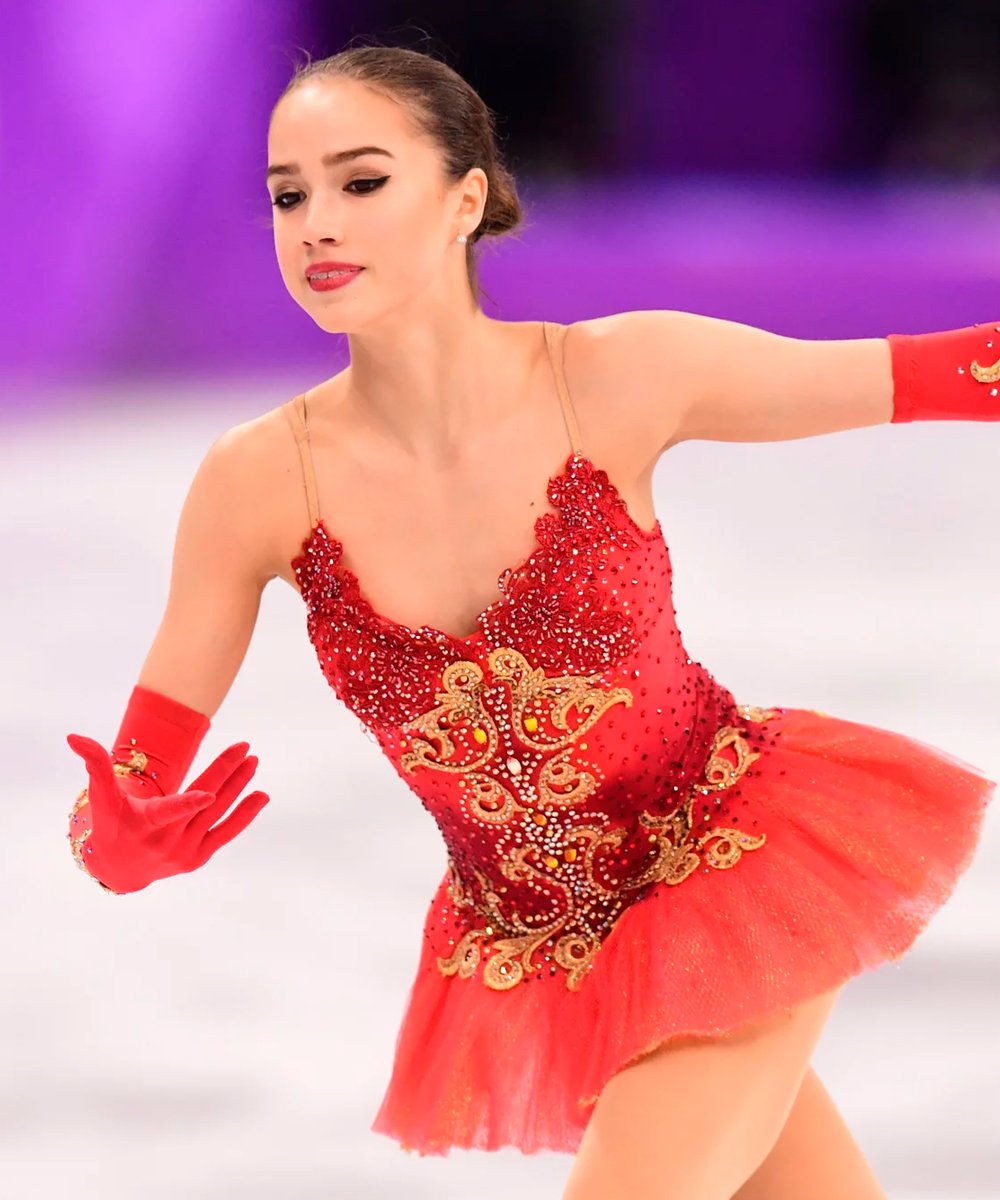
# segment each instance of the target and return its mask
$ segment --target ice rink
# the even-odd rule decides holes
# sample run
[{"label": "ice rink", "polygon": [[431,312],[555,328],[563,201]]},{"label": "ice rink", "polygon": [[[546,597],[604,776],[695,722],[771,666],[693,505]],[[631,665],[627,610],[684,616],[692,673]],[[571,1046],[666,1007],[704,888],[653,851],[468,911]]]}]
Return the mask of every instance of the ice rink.
[{"label": "ice rink", "polygon": [[[305,634],[303,602],[281,579],[268,585],[248,657],[194,764],[197,771],[229,743],[246,739],[261,761],[254,781],[272,800],[251,827],[197,873],[169,879],[125,899],[107,895],[76,870],[65,841],[66,815],[84,776],[65,739],[71,730],[109,742],[163,611],[176,516],[196,465],[219,432],[292,396],[299,381],[255,378],[21,394],[22,413],[5,428],[4,503],[0,507],[7,583],[0,594],[5,647],[3,736],[8,785],[0,842],[5,918],[0,1095],[0,1194],[19,1200],[258,1200],[555,1198],[571,1164],[568,1156],[454,1151],[448,1159],[411,1157],[368,1128],[388,1078],[394,1039],[417,958],[424,910],[445,863],[435,825],[324,682]],[[682,443],[658,462],[655,501],[674,560],[676,608],[687,648],[745,703],[812,707],[907,733],[1000,774],[997,478],[1000,426],[926,422],[774,444]],[[906,958],[851,981],[813,1059],[893,1200],[1000,1197],[1000,1027],[1000,816],[991,808],[976,862]]]}]

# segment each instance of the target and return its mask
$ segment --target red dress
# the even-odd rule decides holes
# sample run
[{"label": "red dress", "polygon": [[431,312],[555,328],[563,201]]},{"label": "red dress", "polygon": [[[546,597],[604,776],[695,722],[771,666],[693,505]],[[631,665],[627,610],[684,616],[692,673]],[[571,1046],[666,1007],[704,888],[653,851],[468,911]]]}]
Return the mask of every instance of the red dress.
[{"label": "red dress", "polygon": [[313,530],[292,564],[306,606],[308,634],[333,690],[365,724],[442,831],[448,863],[426,913],[421,954],[396,1043],[392,1076],[371,1128],[422,1154],[447,1154],[451,1147],[575,1152],[601,1087],[625,1064],[675,1036],[719,1034],[800,1002],[907,951],[971,861],[995,782],[970,763],[899,733],[805,709],[742,704],[684,649],[672,601],[670,556],[659,522],[648,532],[635,523],[607,475],[583,453],[558,351],[567,327],[545,324],[545,335],[573,449],[546,491],[552,507],[535,521],[536,547],[525,561],[500,575],[501,597],[482,612],[471,637],[402,625],[374,612],[319,513],[301,396],[284,406],[300,445]]}]

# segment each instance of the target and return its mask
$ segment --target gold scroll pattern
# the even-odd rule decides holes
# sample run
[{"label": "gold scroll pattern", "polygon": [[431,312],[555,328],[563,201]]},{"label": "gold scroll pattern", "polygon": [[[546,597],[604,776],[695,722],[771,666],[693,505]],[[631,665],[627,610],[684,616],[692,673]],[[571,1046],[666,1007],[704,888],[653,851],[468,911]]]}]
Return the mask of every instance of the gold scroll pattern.
[{"label": "gold scroll pattern", "polygon": [[[436,965],[444,976],[472,977],[488,949],[482,979],[493,990],[510,990],[543,966],[534,956],[564,971],[567,988],[579,989],[604,938],[638,889],[656,883],[679,884],[703,864],[718,869],[732,868],[746,851],[762,847],[766,836],[717,825],[698,837],[692,835],[694,805],[700,797],[731,787],[757,758],[740,728],[726,725],[717,730],[701,776],[681,803],[666,816],[643,811],[637,817],[651,845],[642,870],[626,878],[609,875],[608,864],[629,830],[607,825],[607,814],[580,811],[602,780],[597,766],[576,762],[577,753],[588,749],[584,737],[614,704],[632,705],[632,692],[625,687],[600,687],[599,676],[546,676],[513,647],[499,647],[488,655],[492,679],[509,685],[510,693],[489,684],[481,666],[471,661],[454,662],[445,670],[434,708],[404,726],[411,747],[402,756],[403,770],[430,769],[458,773],[465,816],[509,836],[496,864],[504,879],[531,893],[537,908],[524,914],[505,905],[505,885],[472,866],[480,897],[476,902],[448,854],[448,894],[455,906],[472,908],[479,920]],[[774,710],[739,706],[742,718],[759,723],[775,715]]]},{"label": "gold scroll pattern", "polygon": [[[628,687],[601,688],[598,675],[547,676],[541,668],[533,667],[519,650],[499,646],[488,655],[492,683],[488,683],[481,665],[464,660],[451,663],[442,674],[442,690],[435,694],[436,706],[403,726],[412,746],[401,758],[402,769],[410,773],[420,767],[459,774],[467,816],[489,824],[505,825],[517,814],[530,814],[538,826],[549,824],[544,808],[576,808],[596,790],[599,781],[593,772],[577,766],[572,759],[573,751],[609,708],[620,703],[630,707],[633,697]],[[489,695],[500,695],[495,716],[488,703]]]}]

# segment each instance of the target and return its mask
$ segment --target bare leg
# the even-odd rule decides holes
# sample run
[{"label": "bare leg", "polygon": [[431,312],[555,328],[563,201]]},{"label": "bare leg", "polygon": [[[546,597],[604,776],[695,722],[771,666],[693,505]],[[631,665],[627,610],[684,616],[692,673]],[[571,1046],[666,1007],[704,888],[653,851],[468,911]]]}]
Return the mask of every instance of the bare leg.
[{"label": "bare leg", "polygon": [[814,1068],[810,1067],[776,1143],[761,1165],[734,1195],[733,1200],[886,1200],[886,1194]]},{"label": "bare leg", "polygon": [[837,988],[810,999],[792,1010],[719,1038],[688,1038],[670,1041],[618,1072],[606,1085],[596,1103],[573,1164],[562,1200],[729,1200],[766,1159],[787,1120],[823,1028],[839,992]]}]

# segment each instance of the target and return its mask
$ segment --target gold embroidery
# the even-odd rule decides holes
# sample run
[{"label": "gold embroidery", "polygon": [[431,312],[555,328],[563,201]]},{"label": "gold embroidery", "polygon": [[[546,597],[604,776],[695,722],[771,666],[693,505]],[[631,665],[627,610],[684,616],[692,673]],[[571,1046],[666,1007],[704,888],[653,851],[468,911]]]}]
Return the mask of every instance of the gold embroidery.
[{"label": "gold embroidery", "polygon": [[[626,688],[603,689],[594,685],[599,676],[547,676],[542,669],[532,667],[518,649],[502,647],[490,651],[488,661],[494,683],[487,685],[481,666],[465,659],[448,665],[442,676],[442,690],[434,694],[438,705],[402,726],[404,733],[410,735],[411,748],[401,755],[401,768],[409,773],[419,767],[460,774],[463,800],[473,817],[497,825],[507,824],[517,813],[536,813],[536,825],[544,807],[574,807],[596,790],[599,781],[571,761],[572,747],[614,703],[632,704],[632,692]],[[502,715],[495,719],[488,706],[489,697],[497,696]],[[495,777],[498,759],[509,777],[509,784]],[[569,725],[573,711],[582,716],[577,725]],[[509,735],[516,729],[517,746]],[[510,701],[506,700],[506,683],[510,688]]]},{"label": "gold embroidery", "polygon": [[145,753],[134,749],[130,751],[128,760],[115,760],[112,765],[113,773],[117,775],[140,774],[144,772],[148,763],[148,759]]},{"label": "gold embroidery", "polygon": [[[509,646],[491,650],[488,661],[494,678],[511,685],[511,709],[519,741],[535,749],[549,751],[567,746],[589,730],[614,702],[632,704],[631,690],[620,687],[606,691],[593,685],[599,676],[547,676],[541,668],[533,668],[519,651]],[[414,750],[403,756],[402,765],[408,771],[416,765],[431,765],[440,770],[464,771],[487,762],[495,755],[499,737],[497,726],[484,704],[485,687],[482,668],[474,662],[462,659],[447,666],[442,676],[443,691],[436,693],[437,706],[407,723],[403,729],[426,740],[414,740]],[[461,728],[471,720],[477,751],[474,758],[450,763],[458,748],[448,729]],[[574,708],[579,712],[590,710],[581,723],[570,729],[568,715]],[[551,733],[546,734],[541,721],[545,707]],[[534,706],[537,712],[527,713],[528,706]]]},{"label": "gold embroidery", "polygon": [[[463,815],[494,830],[497,880],[475,865],[464,882],[450,853],[448,858],[447,893],[457,908],[472,908],[478,920],[436,964],[443,975],[470,978],[483,962],[483,983],[494,990],[509,990],[547,963],[563,969],[567,988],[578,990],[603,941],[638,890],[656,883],[679,884],[701,865],[726,870],[767,839],[735,828],[713,826],[699,837],[692,836],[694,806],[698,798],[733,786],[757,758],[739,727],[725,726],[716,731],[700,782],[693,784],[684,800],[666,816],[644,811],[636,815],[641,829],[648,832],[649,850],[641,867],[628,874],[618,849],[637,829],[603,826],[607,814],[582,811],[585,801],[599,789],[600,768],[575,760],[587,747],[584,737],[615,703],[632,704],[629,688],[598,686],[599,676],[547,676],[513,647],[498,647],[489,654],[490,681],[481,666],[471,661],[454,662],[445,670],[434,708],[403,726],[410,743],[400,759],[404,770],[430,769],[458,774]],[[739,705],[740,717],[757,722],[772,718],[776,711]],[[507,899],[508,883],[516,886],[517,905]],[[596,820],[573,825],[582,815]]]},{"label": "gold embroidery", "polygon": [[[468,930],[449,957],[437,959],[440,971],[447,976],[457,973],[464,978],[471,976],[479,965],[481,955],[478,943],[481,939],[492,939],[497,929],[509,935],[489,942],[492,953],[484,968],[484,984],[495,990],[508,990],[523,980],[525,970],[532,970],[531,958],[537,948],[566,923],[566,913],[558,914],[530,929],[516,912],[506,919],[500,911],[501,898],[478,868],[473,868],[484,889],[484,903],[475,909],[486,922],[485,927]],[[556,963],[568,971],[567,986],[575,989],[598,947],[596,943],[574,934],[567,934],[557,940],[553,953]],[[532,847],[520,847],[513,862],[503,861],[499,867],[507,878],[516,879],[534,876],[558,887],[568,896],[568,888],[545,876],[525,861]],[[450,892],[456,903],[472,904],[459,883]],[[449,862],[449,879],[457,881],[453,862]]]},{"label": "gold embroidery", "polygon": [[970,365],[970,372],[977,381],[985,383],[994,383],[1000,381],[1000,358],[995,363],[990,366],[982,366],[977,360],[973,360]]},{"label": "gold embroidery", "polygon": [[[143,752],[132,750],[127,760],[112,760],[112,770],[114,775],[141,774],[146,768],[148,761],[147,757]],[[68,816],[72,819],[89,801],[89,786],[83,788],[76,798]],[[76,858],[78,847],[87,840],[91,832],[89,828],[82,837],[71,842]]]},{"label": "gold embroidery", "polygon": [[[67,838],[70,844],[73,857],[78,867],[97,882],[103,889],[119,896],[126,893],[117,893],[90,873],[83,857],[83,847],[92,834],[93,828],[89,825],[80,836],[74,838],[72,827],[67,833]],[[131,774],[140,775],[146,768],[148,761],[147,756],[141,751],[132,750],[127,760],[112,760],[113,774],[120,776]],[[89,785],[82,789],[76,798],[68,816],[72,826],[76,824],[76,818],[81,809],[89,803]]]}]

